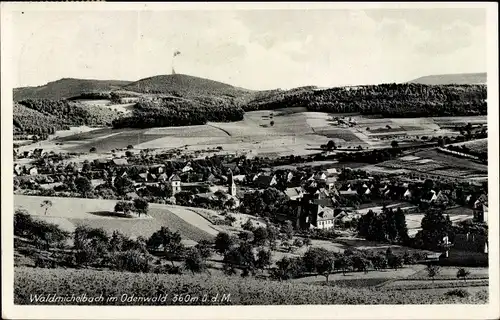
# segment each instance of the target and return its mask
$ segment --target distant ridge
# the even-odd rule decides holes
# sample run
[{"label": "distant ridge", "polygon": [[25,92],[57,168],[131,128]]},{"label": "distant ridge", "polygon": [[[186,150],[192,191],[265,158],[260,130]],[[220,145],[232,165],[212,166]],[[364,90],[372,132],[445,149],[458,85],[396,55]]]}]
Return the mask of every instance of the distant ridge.
[{"label": "distant ridge", "polygon": [[14,88],[13,95],[14,101],[18,101],[26,99],[50,99],[54,100],[65,99],[77,96],[85,92],[108,92],[119,88],[130,83],[130,81],[110,80],[77,79],[74,78],[65,78],[51,82],[41,86],[35,87],[28,87]]},{"label": "distant ridge", "polygon": [[472,84],[487,84],[487,72],[481,73],[471,73],[451,74],[431,75],[422,77],[409,81],[409,83],[414,83],[430,85],[444,85],[455,84],[459,85]]}]

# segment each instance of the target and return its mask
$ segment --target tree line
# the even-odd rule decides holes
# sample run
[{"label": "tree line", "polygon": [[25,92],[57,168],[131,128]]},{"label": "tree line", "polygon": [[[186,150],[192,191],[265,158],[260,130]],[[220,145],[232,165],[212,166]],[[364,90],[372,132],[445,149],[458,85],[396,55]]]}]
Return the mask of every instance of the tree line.
[{"label": "tree line", "polygon": [[124,128],[128,127],[141,128],[173,126],[198,125],[204,124],[210,121],[219,122],[223,122],[238,121],[243,119],[244,111],[239,107],[227,99],[202,98],[190,100],[171,97],[173,98],[157,98],[150,100],[141,99],[136,105],[132,116],[123,117],[115,120],[112,124],[114,128]]},{"label": "tree line", "polygon": [[486,115],[487,105],[485,100],[487,95],[485,85],[427,85],[406,83],[402,84],[385,84],[355,87],[357,88],[341,87],[322,90],[305,89],[289,93],[278,92],[250,102],[244,106],[244,110],[262,110],[289,107],[305,107],[310,111],[337,113],[348,113],[379,114],[389,117],[412,117]]}]

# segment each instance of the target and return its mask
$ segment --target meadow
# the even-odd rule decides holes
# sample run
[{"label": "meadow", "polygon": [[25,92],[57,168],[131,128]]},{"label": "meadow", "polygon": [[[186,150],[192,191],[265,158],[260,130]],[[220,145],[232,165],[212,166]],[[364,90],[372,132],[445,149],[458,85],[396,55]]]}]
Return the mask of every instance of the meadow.
[{"label": "meadow", "polygon": [[[60,296],[80,295],[84,294],[88,297],[100,296],[109,297],[113,296],[118,297],[118,301],[111,301],[105,298],[101,304],[120,305],[208,305],[270,305],[333,304],[337,305],[348,304],[442,304],[483,304],[488,302],[488,294],[485,289],[465,297],[461,297],[419,290],[401,291],[378,289],[347,288],[343,286],[321,286],[287,282],[279,282],[224,276],[211,276],[207,274],[189,275],[173,275],[133,273],[89,270],[53,269],[32,269],[23,267],[14,269],[14,304],[44,304],[30,299],[33,295],[44,295],[56,293]],[[137,301],[127,302],[120,299],[123,294],[147,297],[167,296],[166,301]],[[210,298],[206,303],[200,298],[205,295],[209,297],[219,296],[213,303]],[[175,295],[183,295],[183,301],[175,300]],[[225,300],[220,299],[222,294],[229,295],[229,299]]]},{"label": "meadow", "polygon": [[[196,241],[213,239],[217,232],[205,218],[196,219],[198,215],[183,207],[155,204],[151,204],[147,215],[139,219],[113,216],[111,214],[114,210],[115,200],[46,197],[15,195],[14,200],[15,209],[22,208],[38,218],[58,225],[62,228],[71,232],[76,226],[81,225],[97,228],[103,228],[110,233],[114,230],[118,230],[127,235],[133,237],[141,236],[148,237],[163,226],[168,226],[171,230],[180,232],[183,238]],[[44,214],[44,208],[39,207],[43,200],[50,200],[53,205],[47,211],[47,215]]]}]

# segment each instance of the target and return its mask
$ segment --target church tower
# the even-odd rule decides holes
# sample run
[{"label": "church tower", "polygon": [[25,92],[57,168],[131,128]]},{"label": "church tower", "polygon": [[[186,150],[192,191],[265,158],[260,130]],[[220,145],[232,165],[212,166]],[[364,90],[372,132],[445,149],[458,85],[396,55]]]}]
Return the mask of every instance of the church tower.
[{"label": "church tower", "polygon": [[232,196],[236,196],[236,185],[234,180],[232,171],[230,170],[229,169],[228,180],[228,193]]}]

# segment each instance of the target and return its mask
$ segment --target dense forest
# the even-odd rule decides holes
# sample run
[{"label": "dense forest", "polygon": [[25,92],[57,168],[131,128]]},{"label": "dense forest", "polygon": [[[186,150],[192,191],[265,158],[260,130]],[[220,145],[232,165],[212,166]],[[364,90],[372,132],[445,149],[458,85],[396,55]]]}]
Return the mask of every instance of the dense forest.
[{"label": "dense forest", "polygon": [[58,130],[68,129],[68,126],[63,123],[60,119],[54,116],[44,114],[38,111],[17,103],[14,103],[13,110],[13,121],[14,129],[17,134],[51,134]]},{"label": "dense forest", "polygon": [[487,105],[485,100],[487,96],[487,90],[485,85],[452,85],[434,86],[415,84],[382,84],[380,85],[353,87],[341,87],[322,90],[305,88],[298,90],[282,92],[277,92],[260,99],[255,99],[244,106],[244,111],[255,110],[274,109],[286,107],[305,107],[310,111],[337,113],[348,113],[379,114],[389,117],[415,117],[485,115],[487,111]]},{"label": "dense forest", "polygon": [[216,99],[209,97],[199,97],[194,100],[190,100],[172,97],[168,98],[163,97],[149,100],[141,99],[137,104],[132,116],[120,118],[113,121],[113,128],[124,128],[128,127],[137,128],[142,128],[172,126],[197,125],[204,124],[209,121],[220,122],[238,121],[243,119],[244,111],[231,99]]},{"label": "dense forest", "polygon": [[78,103],[65,100],[58,100],[58,101],[43,99],[32,100],[32,99],[20,101],[14,104],[14,126],[21,129],[20,132],[27,133],[52,133],[56,130],[63,129],[72,126],[79,126],[83,125],[94,126],[110,126],[113,120],[120,116],[118,112],[110,109],[94,106],[85,106]]}]

